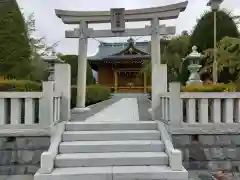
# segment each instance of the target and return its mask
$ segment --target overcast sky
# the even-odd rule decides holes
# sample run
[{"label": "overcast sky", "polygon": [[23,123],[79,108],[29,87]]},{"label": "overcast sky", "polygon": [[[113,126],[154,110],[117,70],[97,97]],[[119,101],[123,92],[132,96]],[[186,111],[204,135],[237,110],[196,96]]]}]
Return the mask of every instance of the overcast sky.
[{"label": "overcast sky", "polygon": [[[108,10],[111,8],[119,8],[132,9],[143,8],[167,5],[167,4],[180,2],[184,0],[17,0],[22,12],[27,16],[32,13],[36,14],[35,15],[36,25],[37,30],[36,35],[37,36],[46,38],[48,44],[52,44],[60,40],[58,47],[55,49],[59,52],[66,54],[77,54],[78,43],[78,39],[65,39],[64,34],[65,30],[72,29],[77,26],[69,25],[64,25],[60,19],[56,17],[54,9],[77,10],[81,11],[92,10]],[[210,9],[206,6],[207,0],[189,0],[189,2],[186,11],[181,13],[179,18],[175,20],[164,21],[159,22],[168,25],[175,25],[177,29],[177,34],[181,33],[184,30],[192,30],[196,23],[196,21],[204,11]],[[221,7],[229,9],[235,15],[240,15],[240,0],[225,0]],[[97,52],[99,43],[95,40],[89,38],[88,45],[88,55],[93,55]],[[106,42],[119,42],[127,39],[121,38],[108,38],[106,39],[99,39]],[[102,24],[100,25],[95,25],[89,26],[97,29],[103,29],[110,28],[110,24]],[[131,23],[126,26],[130,28],[137,27],[143,27],[146,25],[142,23]],[[141,38],[142,41],[149,39],[147,38]]]}]

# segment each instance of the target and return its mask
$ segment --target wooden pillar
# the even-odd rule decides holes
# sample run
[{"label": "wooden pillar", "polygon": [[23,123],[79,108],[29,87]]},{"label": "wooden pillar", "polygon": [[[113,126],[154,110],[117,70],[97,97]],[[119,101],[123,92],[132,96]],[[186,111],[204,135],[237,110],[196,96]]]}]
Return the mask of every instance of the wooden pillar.
[{"label": "wooden pillar", "polygon": [[115,69],[114,74],[114,90],[116,94],[118,90],[118,73]]},{"label": "wooden pillar", "polygon": [[144,77],[144,93],[147,93],[147,73],[145,72],[143,73]]}]

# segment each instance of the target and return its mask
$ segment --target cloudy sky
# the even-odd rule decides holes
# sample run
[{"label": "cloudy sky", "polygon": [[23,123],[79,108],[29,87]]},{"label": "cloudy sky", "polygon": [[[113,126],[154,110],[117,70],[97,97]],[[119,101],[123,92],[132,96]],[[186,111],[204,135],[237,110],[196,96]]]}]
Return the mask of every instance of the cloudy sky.
[{"label": "cloudy sky", "polygon": [[[132,9],[143,8],[167,5],[168,4],[180,2],[185,0],[17,0],[22,12],[23,12],[26,17],[33,12],[35,15],[36,25],[37,31],[35,35],[39,37],[45,37],[48,44],[50,45],[54,43],[59,41],[59,44],[56,49],[58,53],[59,52],[66,54],[77,54],[78,43],[77,39],[65,39],[64,34],[65,30],[72,29],[77,26],[71,25],[64,25],[60,19],[56,17],[54,10],[55,9],[77,10],[81,11],[94,10],[108,10],[111,8],[119,8]],[[177,28],[177,34],[181,33],[184,30],[191,30],[196,23],[196,21],[204,11],[210,9],[206,6],[207,0],[189,0],[189,2],[186,11],[181,13],[179,18],[176,20],[163,21],[159,22],[167,25],[175,25]],[[228,9],[235,15],[240,15],[240,0],[225,0],[221,7]],[[98,46],[99,42],[93,39],[89,39],[88,48],[88,55],[94,55],[97,51]],[[107,42],[119,42],[127,40],[123,38],[108,38],[106,39],[98,39]],[[103,29],[110,28],[110,24],[103,24],[99,25],[92,25],[89,27],[93,27],[96,29]],[[143,27],[146,25],[142,23],[131,23],[126,26],[130,28],[137,27]],[[140,39],[141,41],[148,40],[148,36]]]}]

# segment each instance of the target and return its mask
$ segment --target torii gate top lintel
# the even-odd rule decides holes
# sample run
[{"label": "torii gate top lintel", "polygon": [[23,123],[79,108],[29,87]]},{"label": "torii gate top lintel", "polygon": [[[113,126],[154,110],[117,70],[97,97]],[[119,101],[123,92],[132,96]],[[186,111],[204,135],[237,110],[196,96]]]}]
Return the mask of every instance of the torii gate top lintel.
[{"label": "torii gate top lintel", "polygon": [[[125,13],[125,20],[126,22],[137,21],[149,21],[153,19],[154,17],[158,17],[161,20],[174,19],[178,17],[180,13],[181,12],[185,11],[186,7],[187,7],[188,1],[178,3],[164,6],[150,8],[138,9],[126,10]],[[66,24],[79,24],[80,21],[85,21],[90,24],[91,23],[106,23],[111,22],[111,12],[109,11],[72,11],[55,9],[55,12],[58,17],[62,19],[62,21]]]}]

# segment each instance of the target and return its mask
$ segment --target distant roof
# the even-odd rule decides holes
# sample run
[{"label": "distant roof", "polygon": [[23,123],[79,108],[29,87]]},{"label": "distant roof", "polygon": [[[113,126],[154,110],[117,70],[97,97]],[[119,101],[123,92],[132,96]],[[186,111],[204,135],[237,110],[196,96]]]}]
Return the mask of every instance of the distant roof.
[{"label": "distant roof", "polygon": [[148,43],[147,41],[143,42],[135,42],[131,37],[127,42],[113,43],[101,43],[99,46],[99,50],[95,56],[89,57],[88,56],[88,60],[93,61],[100,61],[106,59],[111,59],[111,57],[114,59],[116,59],[118,55],[122,56],[121,53],[131,46],[133,47],[140,52],[140,56],[143,55],[149,55],[149,50]]}]

